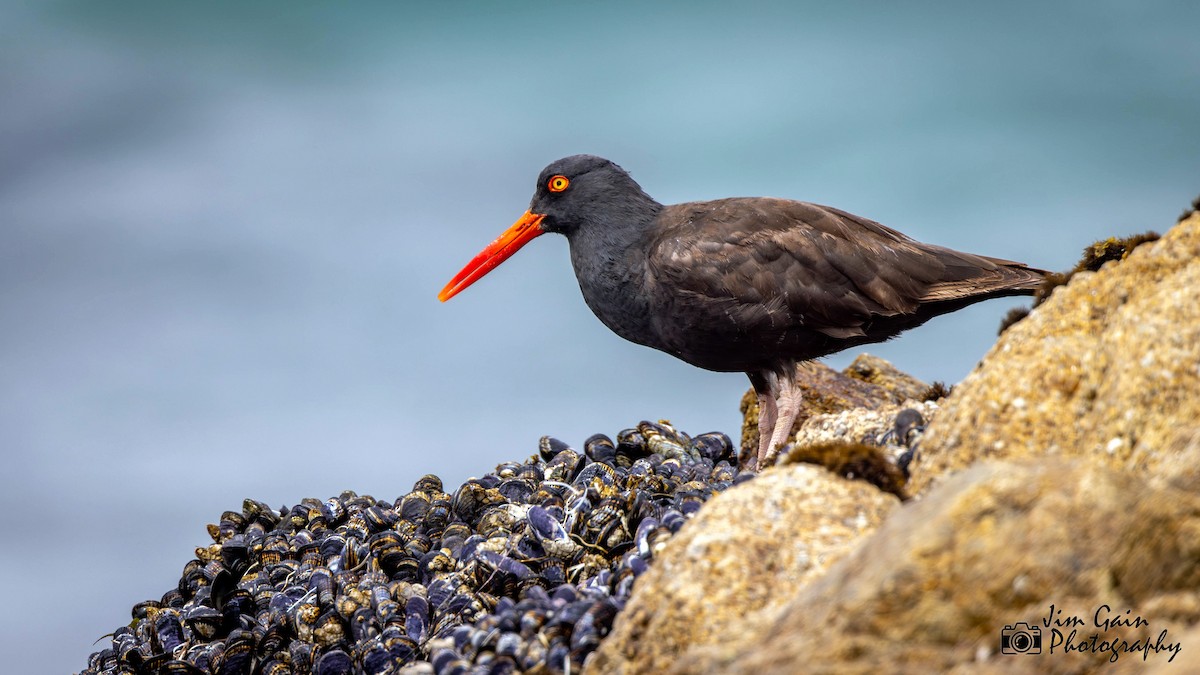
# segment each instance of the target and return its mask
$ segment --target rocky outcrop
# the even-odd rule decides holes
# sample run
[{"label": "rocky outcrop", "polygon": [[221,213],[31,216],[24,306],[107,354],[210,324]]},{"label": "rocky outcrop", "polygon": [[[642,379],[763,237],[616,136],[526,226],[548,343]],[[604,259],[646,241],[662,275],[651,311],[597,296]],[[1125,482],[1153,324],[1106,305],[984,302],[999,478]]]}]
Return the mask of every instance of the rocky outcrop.
[{"label": "rocky outcrop", "polygon": [[[805,371],[799,382],[803,395],[802,407],[793,426],[791,437],[795,439],[797,434],[821,434],[817,429],[829,419],[825,416],[847,413],[857,416],[866,411],[880,411],[890,420],[897,407],[909,401],[920,401],[933,397],[943,390],[938,386],[933,387],[897,369],[885,360],[863,353],[841,373],[820,362],[807,362],[798,366]],[[740,404],[743,420],[740,449],[743,453],[756,451],[759,442],[757,398],[751,388],[744,394]],[[861,431],[866,429],[853,429],[850,433]],[[818,424],[809,424],[815,418]],[[846,440],[845,435],[837,440]]]},{"label": "rocky outcrop", "polygon": [[1109,264],[1099,272],[1078,274],[1032,314],[1005,333],[981,366],[961,382],[924,438],[910,487],[919,491],[951,472],[985,458],[1080,457],[1115,468],[1153,475],[1195,471],[1200,435],[1200,217],[1194,214],[1157,241],[1134,249],[1123,262]]},{"label": "rocky outcrop", "polygon": [[[944,671],[1065,673],[1110,667],[1111,651],[1064,654],[1060,643],[1052,654],[1050,644],[1078,630],[1072,642],[1080,645],[1098,633],[1102,639],[1153,640],[1165,630],[1161,653],[1150,653],[1150,663],[1170,660],[1186,627],[1200,618],[1200,494],[1171,487],[1153,488],[1145,478],[1078,461],[1049,460],[1032,463],[986,462],[956,474],[922,500],[899,509],[825,576],[796,590],[777,619],[755,638],[743,637],[741,649],[712,648],[690,651],[673,665],[675,673],[767,673],[822,672]],[[1000,632],[1021,621],[1041,630],[1042,654],[1000,654]],[[1147,625],[1101,630],[1093,624],[1098,610],[1106,617],[1139,618]],[[1118,652],[1118,673],[1144,668],[1141,652]],[[1069,617],[1080,617],[1085,626],[1055,626],[1052,620],[1067,621]],[[1179,653],[1181,663],[1198,655]]]},{"label": "rocky outcrop", "polygon": [[[1195,212],[1156,242],[1145,244],[1094,273],[1079,273],[1025,319],[1008,329],[978,368],[945,399],[921,441],[907,491],[916,497],[907,504],[814,466],[780,466],[717,497],[663,549],[588,667],[590,672],[763,673],[826,672],[1135,672],[1151,666],[1165,672],[1194,672],[1200,663],[1200,388],[1200,217]],[[805,425],[829,426],[829,415],[854,414],[852,405],[812,412],[797,431],[803,441]]]},{"label": "rocky outcrop", "polygon": [[790,593],[779,593],[779,588],[794,591],[826,571],[832,563],[844,556],[862,536],[875,530],[885,517],[899,506],[899,500],[866,483],[843,480],[822,468],[802,463],[770,471],[743,486],[751,489],[732,489],[714,498],[656,557],[656,562],[638,583],[651,592],[636,593],[622,614],[615,630],[589,664],[590,673],[664,673],[695,645],[719,646],[726,650],[755,647],[791,601]]}]

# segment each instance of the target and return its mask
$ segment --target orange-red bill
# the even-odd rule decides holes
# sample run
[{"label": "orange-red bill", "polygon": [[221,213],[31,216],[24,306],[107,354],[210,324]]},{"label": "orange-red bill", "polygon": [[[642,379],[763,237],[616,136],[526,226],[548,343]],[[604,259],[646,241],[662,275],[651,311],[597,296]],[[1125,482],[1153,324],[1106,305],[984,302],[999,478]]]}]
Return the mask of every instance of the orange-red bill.
[{"label": "orange-red bill", "polygon": [[545,216],[527,211],[521,218],[478,254],[439,292],[438,299],[443,302],[451,298],[494,269],[530,241],[544,232],[540,226]]}]

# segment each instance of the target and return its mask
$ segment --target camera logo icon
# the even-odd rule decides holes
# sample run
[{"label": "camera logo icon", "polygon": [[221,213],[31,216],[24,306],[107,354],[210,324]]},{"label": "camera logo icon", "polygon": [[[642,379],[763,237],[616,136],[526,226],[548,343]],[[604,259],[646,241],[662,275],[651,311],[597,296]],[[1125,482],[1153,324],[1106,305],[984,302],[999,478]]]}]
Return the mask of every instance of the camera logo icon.
[{"label": "camera logo icon", "polygon": [[1019,622],[1012,625],[1006,625],[1002,630],[1000,636],[1001,654],[1041,654],[1042,640],[1041,628],[1037,626],[1031,626],[1025,622]]}]

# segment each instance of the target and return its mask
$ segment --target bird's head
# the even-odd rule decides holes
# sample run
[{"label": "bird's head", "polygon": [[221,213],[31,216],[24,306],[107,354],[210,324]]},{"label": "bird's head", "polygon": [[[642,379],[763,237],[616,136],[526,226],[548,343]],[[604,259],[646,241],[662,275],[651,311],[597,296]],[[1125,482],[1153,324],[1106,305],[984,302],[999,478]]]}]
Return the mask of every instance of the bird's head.
[{"label": "bird's head", "polygon": [[573,155],[553,162],[540,172],[529,209],[508,229],[469,262],[438,294],[439,301],[446,301],[485,275],[534,238],[548,232],[563,234],[569,238],[586,228],[607,228],[619,223],[632,223],[654,212],[658,206],[622,168],[607,159],[591,155]]}]

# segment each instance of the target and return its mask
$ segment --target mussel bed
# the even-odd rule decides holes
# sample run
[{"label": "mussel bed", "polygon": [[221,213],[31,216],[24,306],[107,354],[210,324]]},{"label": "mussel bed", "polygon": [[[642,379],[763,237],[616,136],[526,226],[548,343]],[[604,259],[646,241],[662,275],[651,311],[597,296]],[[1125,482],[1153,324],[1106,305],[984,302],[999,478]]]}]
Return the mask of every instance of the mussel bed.
[{"label": "mussel bed", "polygon": [[736,452],[727,435],[714,432],[691,437],[665,423],[643,422],[612,439],[599,433],[586,440],[581,453],[555,438],[541,438],[538,453],[521,463],[508,462],[448,494],[438,476],[422,476],[409,493],[391,502],[349,492],[326,500],[308,499],[278,510],[251,498],[207,528],[214,543],[196,549],[196,557],[185,565],[177,587],[132,608],[132,623],[113,632],[110,646],[92,654],[84,674],[112,673],[250,675],[385,673],[576,673],[605,636],[658,550],[711,495],[752,476],[738,473]]}]

